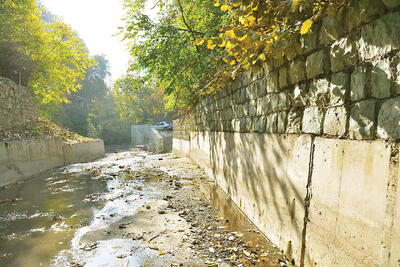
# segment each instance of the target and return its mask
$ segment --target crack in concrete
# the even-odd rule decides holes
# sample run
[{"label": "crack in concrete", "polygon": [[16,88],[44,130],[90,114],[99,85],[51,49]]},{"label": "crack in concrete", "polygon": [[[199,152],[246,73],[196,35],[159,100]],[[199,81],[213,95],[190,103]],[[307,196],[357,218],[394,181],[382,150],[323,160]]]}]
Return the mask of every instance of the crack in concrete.
[{"label": "crack in concrete", "polygon": [[312,182],[313,167],[314,155],[315,146],[314,142],[315,140],[315,136],[311,134],[310,154],[309,165],[308,174],[308,178],[306,187],[307,191],[305,198],[304,197],[305,211],[304,220],[302,232],[302,241],[301,250],[300,263],[300,267],[304,267],[305,265],[304,263],[305,259],[306,243],[307,225],[309,221],[309,209],[312,196],[312,190],[311,186]]}]

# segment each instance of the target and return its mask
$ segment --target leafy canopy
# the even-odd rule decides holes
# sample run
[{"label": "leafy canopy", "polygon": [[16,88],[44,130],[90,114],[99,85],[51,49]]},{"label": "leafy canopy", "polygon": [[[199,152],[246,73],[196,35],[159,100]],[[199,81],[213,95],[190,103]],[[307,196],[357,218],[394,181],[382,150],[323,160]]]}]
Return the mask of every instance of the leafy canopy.
[{"label": "leafy canopy", "polygon": [[173,109],[187,106],[187,104],[196,102],[198,97],[196,85],[203,80],[206,75],[212,71],[217,53],[210,51],[206,48],[196,46],[195,40],[199,38],[210,37],[216,34],[222,25],[226,24],[226,18],[221,10],[213,5],[211,1],[195,0],[159,0],[151,7],[152,1],[146,1],[124,0],[126,14],[125,25],[122,29],[122,34],[129,44],[130,53],[133,58],[128,73],[133,73],[137,76],[149,76],[153,79],[152,84],[163,91],[168,97],[168,106]]},{"label": "leafy canopy", "polygon": [[55,18],[48,22],[43,21],[40,16],[41,11],[34,0],[1,0],[0,11],[0,42],[9,42],[13,43],[34,62],[34,68],[32,74],[29,78],[29,86],[32,88],[42,104],[48,104],[54,102],[68,102],[67,96],[72,92],[76,92],[80,88],[79,81],[85,77],[86,69],[90,68],[96,62],[88,56],[88,52],[83,43],[78,37],[76,33],[66,24],[59,19]]}]

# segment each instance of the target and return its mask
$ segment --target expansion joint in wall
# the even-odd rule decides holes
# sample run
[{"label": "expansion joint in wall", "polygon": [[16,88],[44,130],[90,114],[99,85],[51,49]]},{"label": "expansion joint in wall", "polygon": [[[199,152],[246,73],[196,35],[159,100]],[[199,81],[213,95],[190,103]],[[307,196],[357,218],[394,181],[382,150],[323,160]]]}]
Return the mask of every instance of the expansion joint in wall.
[{"label": "expansion joint in wall", "polygon": [[300,261],[300,267],[304,267],[305,257],[306,247],[306,243],[307,225],[309,221],[309,209],[312,197],[312,189],[311,187],[312,183],[313,165],[314,157],[315,143],[314,145],[315,136],[311,134],[310,150],[309,161],[308,176],[306,188],[306,195],[304,199],[305,209],[304,219],[303,223],[302,236],[301,252]]},{"label": "expansion joint in wall", "polygon": [[396,215],[396,200],[398,183],[399,165],[399,154],[400,144],[393,142],[389,143],[391,153],[390,157],[389,172],[389,179],[387,183],[387,187],[386,206],[384,224],[384,234],[382,242],[382,260],[383,258],[382,266],[389,266],[390,259],[391,253],[392,239],[393,231],[394,219]]}]

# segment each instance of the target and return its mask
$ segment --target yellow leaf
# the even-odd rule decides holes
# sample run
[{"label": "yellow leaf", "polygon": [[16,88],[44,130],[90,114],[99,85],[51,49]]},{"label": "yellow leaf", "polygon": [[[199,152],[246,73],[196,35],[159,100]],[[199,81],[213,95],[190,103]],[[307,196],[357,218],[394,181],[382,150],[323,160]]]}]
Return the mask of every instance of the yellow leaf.
[{"label": "yellow leaf", "polygon": [[221,5],[220,4],[219,0],[216,1],[215,0],[213,5],[217,7]]},{"label": "yellow leaf", "polygon": [[196,39],[195,42],[196,45],[198,46],[203,44],[205,40],[204,38],[199,38],[201,39]]},{"label": "yellow leaf", "polygon": [[263,52],[259,57],[262,61],[266,61],[266,56]]},{"label": "yellow leaf", "polygon": [[221,10],[224,12],[232,8],[231,7],[231,6],[225,4],[221,6]]},{"label": "yellow leaf", "polygon": [[212,40],[208,40],[207,43],[207,48],[212,50],[213,49],[216,47],[216,43],[215,45]]},{"label": "yellow leaf", "polygon": [[310,29],[313,23],[314,22],[310,19],[307,20],[302,23],[302,24],[301,28],[300,33],[303,35],[309,32]]}]

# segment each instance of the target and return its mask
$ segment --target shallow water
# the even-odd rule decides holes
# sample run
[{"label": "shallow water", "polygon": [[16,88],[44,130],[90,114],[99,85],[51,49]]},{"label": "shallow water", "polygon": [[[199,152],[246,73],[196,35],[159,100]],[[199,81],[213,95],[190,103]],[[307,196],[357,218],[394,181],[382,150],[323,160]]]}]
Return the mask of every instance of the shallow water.
[{"label": "shallow water", "polygon": [[[0,189],[0,266],[71,266],[75,256],[71,251],[87,251],[79,241],[86,232],[102,229],[126,216],[133,215],[138,207],[143,205],[158,192],[150,185],[142,186],[146,181],[139,176],[133,177],[129,174],[121,175],[121,166],[135,170],[144,167],[143,158],[147,155],[143,152],[136,153],[125,152],[110,154],[105,158],[95,162],[84,164],[75,164],[36,176],[21,183]],[[96,266],[95,262],[87,266]],[[107,246],[105,241],[100,246]],[[122,241],[113,242],[118,245]]]}]

